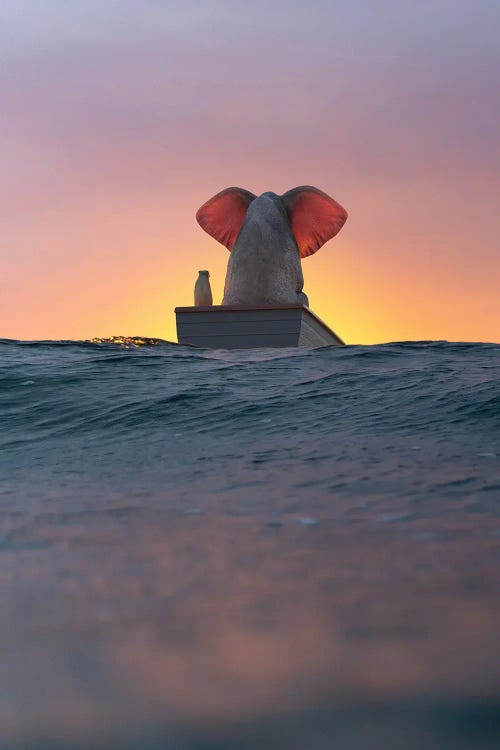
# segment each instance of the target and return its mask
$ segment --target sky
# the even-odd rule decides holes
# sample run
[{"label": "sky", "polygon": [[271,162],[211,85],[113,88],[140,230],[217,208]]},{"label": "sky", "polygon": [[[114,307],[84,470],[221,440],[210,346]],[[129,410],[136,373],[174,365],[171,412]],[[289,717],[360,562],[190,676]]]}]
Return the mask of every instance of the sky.
[{"label": "sky", "polygon": [[22,339],[73,339],[136,334],[176,341],[174,307],[193,304],[193,287],[199,269],[210,269],[215,304],[221,302],[228,251],[201,230],[194,218],[197,208],[219,190],[234,184],[258,194],[269,189],[278,193],[308,183],[328,193],[346,208],[350,217],[339,235],[302,263],[311,308],[347,342],[365,344],[399,340],[500,341],[500,96],[499,0],[303,0],[182,0],[1,0],[0,9],[0,337]]}]

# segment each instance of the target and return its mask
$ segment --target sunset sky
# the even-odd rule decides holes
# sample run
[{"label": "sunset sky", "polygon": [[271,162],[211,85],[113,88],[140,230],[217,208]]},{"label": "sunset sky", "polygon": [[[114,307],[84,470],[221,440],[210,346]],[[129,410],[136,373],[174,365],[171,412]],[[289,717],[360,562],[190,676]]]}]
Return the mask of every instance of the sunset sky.
[{"label": "sunset sky", "polygon": [[346,207],[350,218],[340,234],[302,264],[311,308],[350,344],[415,339],[500,341],[500,147],[499,46],[500,3],[496,0],[254,0],[43,0],[2,0],[0,7],[0,261],[0,337],[27,339],[88,338],[115,334],[153,336],[176,340],[174,306],[191,304],[198,269],[210,269],[215,303],[220,303],[229,252],[203,232],[194,219],[197,208],[219,190],[234,184],[258,194],[268,189],[280,193],[302,183],[318,186]]}]

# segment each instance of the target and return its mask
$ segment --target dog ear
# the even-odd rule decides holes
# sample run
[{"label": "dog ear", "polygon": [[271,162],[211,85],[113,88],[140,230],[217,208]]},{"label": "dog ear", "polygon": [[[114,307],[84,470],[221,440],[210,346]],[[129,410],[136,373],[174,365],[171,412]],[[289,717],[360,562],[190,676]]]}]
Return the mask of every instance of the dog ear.
[{"label": "dog ear", "polygon": [[201,227],[210,235],[231,251],[244,221],[248,207],[256,197],[253,193],[237,187],[229,187],[215,195],[199,208],[196,214],[196,218]]},{"label": "dog ear", "polygon": [[299,249],[300,257],[304,258],[315,253],[323,244],[333,237],[340,231],[348,217],[346,210],[338,203],[325,193],[311,186],[301,186],[288,191],[281,196],[289,216],[291,228]]}]

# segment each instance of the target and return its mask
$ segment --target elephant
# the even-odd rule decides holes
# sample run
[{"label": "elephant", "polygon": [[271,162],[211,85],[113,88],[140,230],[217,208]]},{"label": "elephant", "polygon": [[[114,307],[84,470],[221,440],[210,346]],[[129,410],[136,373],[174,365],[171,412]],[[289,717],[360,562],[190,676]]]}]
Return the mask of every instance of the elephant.
[{"label": "elephant", "polygon": [[201,206],[196,214],[197,221],[206,232],[226,247],[231,253],[227,269],[222,305],[265,306],[296,304],[309,306],[308,298],[303,291],[303,278],[301,259],[313,254],[326,242],[339,232],[347,219],[348,214],[342,206],[322,191],[312,186],[299,186],[281,195],[265,191],[260,197],[239,187],[230,187],[218,193]]}]

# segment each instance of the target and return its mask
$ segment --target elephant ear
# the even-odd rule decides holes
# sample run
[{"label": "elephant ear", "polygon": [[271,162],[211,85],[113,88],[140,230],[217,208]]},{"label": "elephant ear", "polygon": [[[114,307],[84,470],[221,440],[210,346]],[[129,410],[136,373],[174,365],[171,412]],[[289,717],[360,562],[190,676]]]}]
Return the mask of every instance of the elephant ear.
[{"label": "elephant ear", "polygon": [[196,214],[196,218],[201,227],[210,235],[231,251],[244,221],[248,207],[256,197],[253,193],[237,187],[230,187],[218,193],[201,206]]},{"label": "elephant ear", "polygon": [[348,215],[344,208],[325,193],[316,188],[309,186],[299,186],[281,195],[289,216],[291,228],[299,249],[300,257],[304,258],[315,253],[321,246],[339,232],[347,219]]}]

